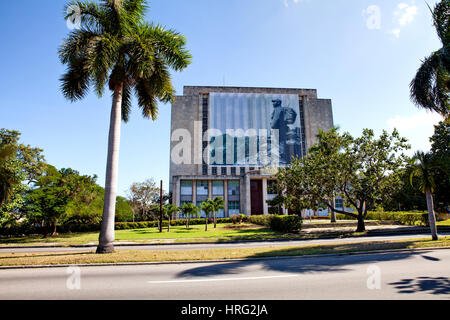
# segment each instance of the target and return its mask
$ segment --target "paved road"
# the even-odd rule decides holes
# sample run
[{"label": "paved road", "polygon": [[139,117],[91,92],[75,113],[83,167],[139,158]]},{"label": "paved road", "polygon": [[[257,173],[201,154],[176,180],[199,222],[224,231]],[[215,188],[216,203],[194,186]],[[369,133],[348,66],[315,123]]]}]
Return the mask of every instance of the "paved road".
[{"label": "paved road", "polygon": [[[408,234],[406,235],[372,236],[368,237],[360,237],[336,239],[297,240],[285,241],[269,241],[247,242],[229,243],[189,244],[153,245],[127,246],[115,246],[116,250],[194,250],[215,249],[238,248],[280,247],[322,244],[337,243],[362,242],[370,241],[391,240],[411,239],[420,238],[430,238],[429,234]],[[93,247],[86,247],[76,248],[72,247],[44,248],[15,248],[13,249],[4,247],[0,249],[0,253],[19,253],[54,252],[86,252],[95,251],[96,247],[92,246]],[[441,233],[440,236],[448,236],[450,233]]]},{"label": "paved road", "polygon": [[[161,265],[81,267],[79,282],[74,277],[77,273],[76,269],[60,268],[12,270],[0,270],[0,299],[145,299],[176,300],[191,299],[208,300],[212,299],[225,300],[265,299],[284,300],[323,299],[450,299],[450,249],[344,256],[280,259],[218,263],[194,263]],[[377,289],[376,274],[379,274],[380,289]]]}]

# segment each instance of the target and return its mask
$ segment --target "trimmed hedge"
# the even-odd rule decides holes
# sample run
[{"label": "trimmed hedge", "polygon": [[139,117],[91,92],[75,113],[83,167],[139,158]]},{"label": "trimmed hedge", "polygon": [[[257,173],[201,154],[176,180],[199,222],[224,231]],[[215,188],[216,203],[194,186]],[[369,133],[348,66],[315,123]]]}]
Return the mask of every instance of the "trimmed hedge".
[{"label": "trimmed hedge", "polygon": [[[289,232],[297,232],[301,229],[302,223],[301,217],[295,216],[260,215],[248,217],[241,215],[242,222],[247,222],[268,227],[275,231],[288,233]],[[5,228],[0,228],[0,236],[17,236],[35,234],[44,234],[46,227],[35,226],[28,224],[23,224]],[[72,224],[57,225],[57,232],[62,234],[66,233],[89,232],[99,232],[101,225],[99,224]],[[143,221],[139,222],[115,222],[115,230],[124,230],[135,229],[154,228],[158,227],[160,221]],[[197,218],[195,219],[190,219],[189,224],[192,225],[201,225],[205,224],[205,218]],[[171,220],[171,226],[186,226],[186,219],[179,219],[177,220]],[[232,218],[217,218],[217,223],[220,224],[233,223]],[[163,227],[168,227],[168,220],[163,220]],[[212,219],[209,219],[211,224]]]},{"label": "trimmed hedge", "polygon": [[272,215],[266,215],[268,216],[260,215],[253,215],[255,216],[250,216],[248,217],[248,221],[253,224],[269,227],[270,227],[270,217],[272,217]]},{"label": "trimmed hedge", "polygon": [[[27,224],[23,224],[5,228],[0,228],[0,235],[5,236],[12,236],[36,234],[44,234],[46,227],[40,227]],[[62,234],[65,233],[88,232],[95,232],[100,231],[101,224],[66,224],[57,226],[57,232]],[[143,221],[139,222],[115,222],[115,230],[123,230],[136,229],[153,228],[158,227],[160,221]],[[181,219],[177,220],[171,220],[170,226],[182,226],[186,225],[186,219]],[[201,225],[205,224],[205,218],[199,218],[197,219],[190,219],[189,224],[192,225]],[[228,223],[232,223],[232,218],[217,218],[216,220],[218,224]],[[168,227],[168,220],[163,220],[163,227]]]},{"label": "trimmed hedge", "polygon": [[297,216],[290,215],[284,216],[276,215],[278,216],[273,216],[270,220],[270,227],[272,230],[287,233],[299,232],[302,226],[302,221],[301,217]]},{"label": "trimmed hedge", "polygon": [[[365,220],[393,221],[405,225],[428,225],[428,213],[418,212],[368,212],[367,216],[366,216]],[[338,220],[356,220],[358,219],[342,214],[337,214],[336,216]]]},{"label": "trimmed hedge", "polygon": [[266,216],[251,216],[248,218],[249,222],[255,224],[269,227],[270,228],[275,231],[286,233],[297,232],[301,230],[302,224],[302,219],[300,216],[288,215],[268,215]]}]

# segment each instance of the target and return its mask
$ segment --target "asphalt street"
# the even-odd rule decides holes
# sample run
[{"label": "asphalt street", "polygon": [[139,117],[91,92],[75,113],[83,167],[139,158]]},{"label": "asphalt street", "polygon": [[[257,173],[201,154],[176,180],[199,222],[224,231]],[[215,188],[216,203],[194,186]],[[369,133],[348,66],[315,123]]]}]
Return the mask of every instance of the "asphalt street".
[{"label": "asphalt street", "polygon": [[127,266],[76,267],[0,270],[0,300],[17,299],[120,299],[177,300],[193,299],[206,300],[260,300],[349,299],[450,299],[450,249],[338,256],[308,257],[282,259],[234,261],[215,263],[182,263],[151,265]]}]

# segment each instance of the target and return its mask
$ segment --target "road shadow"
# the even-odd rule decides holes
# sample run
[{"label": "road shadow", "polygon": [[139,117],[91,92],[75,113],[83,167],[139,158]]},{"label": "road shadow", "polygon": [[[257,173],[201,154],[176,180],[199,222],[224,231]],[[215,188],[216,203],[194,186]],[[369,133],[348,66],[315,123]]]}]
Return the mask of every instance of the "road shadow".
[{"label": "road shadow", "polygon": [[[324,256],[320,257],[294,257],[286,259],[281,258],[267,259],[253,259],[256,258],[264,258],[269,253],[260,254],[256,254],[243,261],[226,262],[218,264],[197,267],[189,269],[177,274],[177,278],[186,278],[222,275],[230,275],[242,273],[243,268],[249,269],[254,265],[263,270],[291,273],[301,273],[342,272],[351,270],[352,266],[360,264],[374,264],[386,261],[408,260],[414,256],[428,253],[426,252],[397,252],[395,253],[378,253],[358,255],[335,256],[329,257]],[[295,255],[299,249],[294,248],[292,249],[271,250],[269,254],[284,256]],[[353,245],[349,244],[344,246],[350,247]]]},{"label": "road shadow", "polygon": [[432,294],[437,295],[450,295],[450,279],[446,277],[419,277],[414,279],[404,279],[398,282],[390,283],[394,288],[398,289],[398,293],[405,294],[411,294],[420,292]]}]

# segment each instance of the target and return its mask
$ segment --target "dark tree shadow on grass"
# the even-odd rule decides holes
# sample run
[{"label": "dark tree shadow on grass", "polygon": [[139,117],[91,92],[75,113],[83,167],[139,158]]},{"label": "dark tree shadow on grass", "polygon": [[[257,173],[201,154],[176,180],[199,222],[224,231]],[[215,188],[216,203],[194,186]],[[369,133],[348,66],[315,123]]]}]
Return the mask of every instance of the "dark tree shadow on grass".
[{"label": "dark tree shadow on grass", "polygon": [[423,292],[436,295],[450,295],[450,279],[446,277],[419,277],[415,279],[404,279],[398,282],[389,283],[397,289],[399,293],[404,294],[411,294],[419,292]]}]

